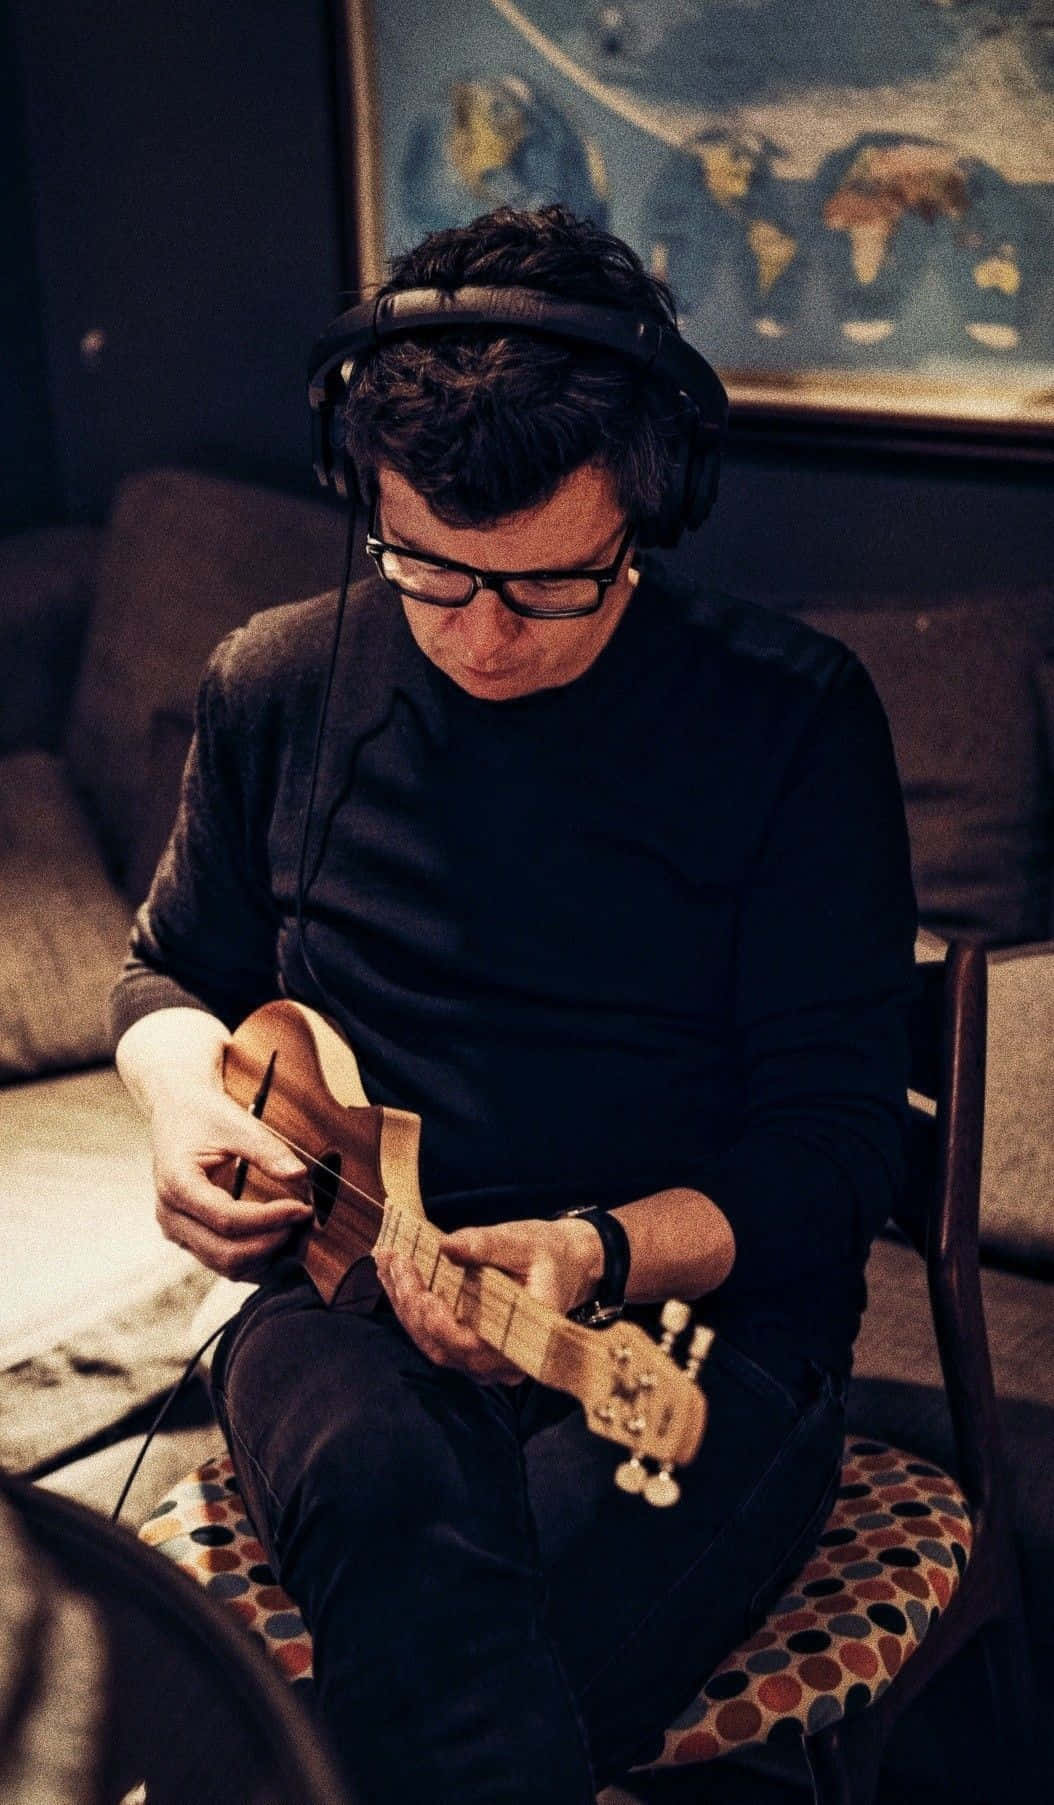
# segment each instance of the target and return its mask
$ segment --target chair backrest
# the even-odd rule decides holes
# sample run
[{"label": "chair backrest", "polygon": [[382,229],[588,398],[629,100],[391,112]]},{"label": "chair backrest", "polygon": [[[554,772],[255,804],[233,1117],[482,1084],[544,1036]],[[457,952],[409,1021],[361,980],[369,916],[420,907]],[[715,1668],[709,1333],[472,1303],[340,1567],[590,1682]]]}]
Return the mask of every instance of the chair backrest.
[{"label": "chair backrest", "polygon": [[917,986],[911,1017],[911,1130],[908,1183],[897,1216],[898,1224],[926,1260],[930,1299],[957,1450],[960,1481],[979,1520],[985,1519],[998,1492],[999,1435],[990,1359],[981,1298],[978,1251],[978,1227],[984,1116],[987,1013],[987,962],[983,945],[954,941],[943,960],[916,966]]}]

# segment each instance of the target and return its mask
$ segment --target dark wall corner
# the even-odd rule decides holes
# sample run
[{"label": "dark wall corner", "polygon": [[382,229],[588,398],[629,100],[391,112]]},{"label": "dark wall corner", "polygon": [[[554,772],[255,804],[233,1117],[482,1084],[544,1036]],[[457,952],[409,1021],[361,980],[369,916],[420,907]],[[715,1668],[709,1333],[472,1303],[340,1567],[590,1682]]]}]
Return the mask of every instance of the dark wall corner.
[{"label": "dark wall corner", "polygon": [[0,285],[0,535],[49,522],[61,514],[42,327],[31,190],[23,127],[23,99],[12,22],[6,0],[0,0],[0,235],[6,279]]}]

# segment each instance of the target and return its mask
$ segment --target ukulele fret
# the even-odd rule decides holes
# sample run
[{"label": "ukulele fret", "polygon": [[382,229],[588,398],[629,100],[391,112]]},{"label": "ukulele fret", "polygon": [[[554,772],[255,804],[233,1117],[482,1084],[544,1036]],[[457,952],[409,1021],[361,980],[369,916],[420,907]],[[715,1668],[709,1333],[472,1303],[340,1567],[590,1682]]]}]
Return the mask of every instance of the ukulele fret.
[{"label": "ukulele fret", "polygon": [[464,1272],[465,1284],[475,1307],[471,1312],[461,1311],[462,1320],[467,1320],[488,1343],[532,1376],[539,1377],[545,1362],[549,1325],[532,1307],[533,1303],[512,1279],[494,1268],[468,1268]]},{"label": "ukulele fret", "polygon": [[449,1305],[453,1313],[498,1351],[504,1353],[523,1370],[538,1378],[549,1362],[551,1334],[550,1313],[527,1296],[512,1279],[494,1268],[463,1267],[442,1253],[440,1232],[424,1219],[407,1216],[388,1205],[377,1245],[389,1245],[410,1257],[427,1288]]},{"label": "ukulele fret", "polygon": [[464,1294],[466,1281],[469,1275],[467,1269],[459,1266],[442,1254],[437,1247],[428,1288],[449,1305],[455,1315],[463,1314],[458,1311]]},{"label": "ukulele fret", "polygon": [[508,1349],[508,1339],[517,1310],[516,1300],[513,1298],[509,1300],[509,1308],[498,1351],[505,1353]]}]

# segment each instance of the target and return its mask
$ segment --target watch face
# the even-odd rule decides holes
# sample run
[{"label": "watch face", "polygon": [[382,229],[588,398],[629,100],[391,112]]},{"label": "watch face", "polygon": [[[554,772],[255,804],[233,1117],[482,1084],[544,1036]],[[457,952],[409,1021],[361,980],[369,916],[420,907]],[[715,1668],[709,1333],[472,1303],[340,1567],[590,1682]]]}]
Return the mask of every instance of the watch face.
[{"label": "watch face", "polygon": [[598,1327],[606,1325],[622,1316],[624,1307],[622,1302],[604,1305],[596,1300],[581,1306],[569,1313],[570,1319],[584,1326],[591,1327]]}]

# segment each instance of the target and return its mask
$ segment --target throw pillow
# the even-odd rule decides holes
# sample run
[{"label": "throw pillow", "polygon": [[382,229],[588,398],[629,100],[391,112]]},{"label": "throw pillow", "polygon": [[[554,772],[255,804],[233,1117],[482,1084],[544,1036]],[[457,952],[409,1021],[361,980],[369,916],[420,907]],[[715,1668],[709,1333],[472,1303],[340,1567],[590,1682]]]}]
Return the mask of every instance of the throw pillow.
[{"label": "throw pillow", "polygon": [[[1037,671],[1037,682],[1045,729],[1047,764],[1052,789],[1054,789],[1054,653],[1046,659]],[[1054,882],[1052,881],[1050,917],[1047,933],[1054,937]],[[1054,810],[1052,810],[1051,839],[1054,845]]]},{"label": "throw pillow", "polygon": [[146,783],[141,794],[136,835],[125,875],[124,889],[135,905],[147,896],[157,865],[174,823],[179,802],[183,772],[193,733],[193,720],[189,711],[157,710],[151,718],[147,738]]},{"label": "throw pillow", "polygon": [[1052,770],[1047,758],[1040,693],[1044,657],[1054,639],[1054,593],[1039,589],[1030,595],[938,605],[917,610],[825,608],[804,611],[804,619],[850,646],[867,666],[888,714],[903,786],[922,921],[946,937],[964,934],[996,943],[1039,941],[1049,933],[1052,883]]},{"label": "throw pillow", "polygon": [[111,1052],[105,1004],[127,944],[130,910],[108,878],[90,828],[68,784],[61,759],[45,752],[24,752],[0,759],[0,1082],[105,1061]]},{"label": "throw pillow", "polygon": [[92,600],[92,586],[100,536],[97,528],[58,526],[25,531],[0,540],[0,752],[31,747],[56,749],[62,737]]},{"label": "throw pillow", "polygon": [[[1054,941],[988,953],[988,1018],[985,1115],[980,1210],[980,1246],[989,1259],[1054,1271],[1054,1085],[1051,1078],[1051,1054],[1054,1047],[1054,945]],[[944,958],[945,942],[923,930],[916,941],[916,960],[928,963]]]},{"label": "throw pillow", "polygon": [[120,485],[106,533],[98,576],[96,604],[82,662],[66,747],[73,779],[97,819],[106,857],[119,884],[126,884],[140,817],[151,720],[158,710],[189,712],[207,656],[225,633],[259,610],[336,588],[340,580],[347,516],[323,503],[189,471],[161,470],[132,475]]},{"label": "throw pillow", "polygon": [[981,1239],[984,1250],[996,1256],[1054,1271],[1054,941],[991,953],[988,961],[989,1017],[984,1151],[982,1172]]}]

